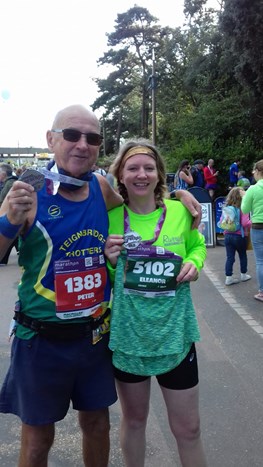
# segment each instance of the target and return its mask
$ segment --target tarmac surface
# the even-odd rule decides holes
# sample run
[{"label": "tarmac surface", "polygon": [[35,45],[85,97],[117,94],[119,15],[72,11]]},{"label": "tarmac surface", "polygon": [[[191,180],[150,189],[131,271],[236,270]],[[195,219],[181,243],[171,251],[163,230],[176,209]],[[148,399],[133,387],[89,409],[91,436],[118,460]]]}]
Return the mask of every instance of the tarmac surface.
[{"label": "tarmac surface", "polygon": [[[203,442],[210,467],[263,467],[263,445],[262,441],[263,413],[262,379],[263,371],[263,303],[256,301],[253,297],[257,290],[253,250],[248,252],[248,273],[252,275],[252,280],[226,287],[224,281],[225,248],[221,246],[209,247],[206,263],[198,281],[192,284],[192,292],[203,340],[197,344],[200,384],[200,406]],[[165,408],[158,385],[153,377],[150,413],[147,430],[147,444],[146,467],[180,467],[175,441],[169,430]],[[20,274],[14,249],[7,267],[0,267],[1,306],[0,311],[1,324],[0,329],[0,383],[2,383],[9,364],[10,350],[11,346],[8,342],[8,330],[16,295],[16,290]],[[81,457],[81,440],[75,411],[70,409],[65,419],[56,425],[56,439],[50,454],[49,467],[79,467],[83,465]],[[16,467],[19,452],[20,424],[19,419],[11,415],[0,414],[0,467]],[[111,422],[111,448],[110,467],[124,467],[119,442],[119,431],[120,409],[118,402],[110,408]],[[236,258],[235,269],[235,276],[240,278],[238,257]]]}]

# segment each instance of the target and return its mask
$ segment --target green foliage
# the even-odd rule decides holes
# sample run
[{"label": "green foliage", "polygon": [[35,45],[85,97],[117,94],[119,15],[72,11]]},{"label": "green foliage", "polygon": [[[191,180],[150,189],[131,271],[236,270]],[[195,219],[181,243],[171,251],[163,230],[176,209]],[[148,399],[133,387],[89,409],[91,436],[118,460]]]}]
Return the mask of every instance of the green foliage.
[{"label": "green foliage", "polygon": [[184,4],[186,17],[189,22],[182,28],[162,28],[147,9],[136,6],[117,16],[115,31],[107,34],[109,50],[98,61],[98,65],[111,67],[107,78],[96,80],[100,94],[93,104],[94,109],[104,108],[103,126],[106,143],[106,154],[114,154],[123,138],[145,136],[151,135],[152,100],[151,76],[153,72],[152,51],[155,51],[155,81],[157,143],[165,157],[168,171],[175,171],[181,160],[201,158],[207,161],[211,156],[219,169],[222,186],[226,183],[229,165],[238,157],[242,158],[242,169],[249,171],[256,159],[262,158],[263,136],[263,57],[261,52],[263,44],[263,2],[259,0],[218,0],[219,12],[207,7],[207,0],[185,0]]}]

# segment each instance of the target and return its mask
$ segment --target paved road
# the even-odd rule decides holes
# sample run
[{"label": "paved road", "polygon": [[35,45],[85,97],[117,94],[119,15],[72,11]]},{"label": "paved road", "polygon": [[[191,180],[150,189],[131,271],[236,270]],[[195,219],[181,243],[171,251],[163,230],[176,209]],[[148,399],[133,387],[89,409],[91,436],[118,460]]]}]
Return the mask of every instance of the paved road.
[{"label": "paved road", "polygon": [[[228,287],[224,287],[224,271],[225,251],[224,247],[209,248],[205,269],[197,282],[191,285],[203,341],[197,345],[199,359],[200,381],[200,400],[203,438],[210,467],[263,467],[263,447],[262,438],[263,416],[262,377],[263,371],[263,361],[261,357],[263,348],[263,304],[254,300],[253,296],[257,290],[253,252],[249,252],[249,271],[253,277],[250,281]],[[152,390],[152,397],[148,427],[148,441],[146,467],[175,467],[180,465],[174,440],[169,431],[165,409],[158,386],[153,379]],[[16,294],[16,287],[19,280],[19,270],[17,266],[17,257],[13,251],[9,266],[0,270],[1,300],[0,315],[1,319],[0,334],[0,381],[2,381],[9,361],[10,345],[7,341],[7,332]],[[80,440],[75,412],[70,410],[66,418],[57,425],[56,441],[50,456],[49,467],[81,467]],[[16,467],[19,447],[20,424],[16,417],[0,414],[0,467]],[[111,454],[110,467],[124,467],[119,445],[118,433],[120,410],[117,402],[111,409]],[[238,260],[235,265],[235,271],[238,276]]]}]

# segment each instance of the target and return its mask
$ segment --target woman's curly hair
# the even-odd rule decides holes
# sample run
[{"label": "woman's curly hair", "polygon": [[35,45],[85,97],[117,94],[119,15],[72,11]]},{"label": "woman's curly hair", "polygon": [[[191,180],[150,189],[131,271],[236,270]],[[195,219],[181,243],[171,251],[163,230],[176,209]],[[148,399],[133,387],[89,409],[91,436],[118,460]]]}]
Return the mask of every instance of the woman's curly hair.
[{"label": "woman's curly hair", "polygon": [[123,198],[125,203],[127,204],[129,200],[127,191],[125,186],[120,180],[122,174],[123,164],[123,160],[125,156],[129,149],[134,148],[139,146],[143,146],[149,149],[153,153],[156,164],[159,180],[155,189],[155,200],[157,205],[161,205],[164,199],[167,195],[166,174],[165,165],[161,155],[155,145],[153,145],[149,140],[142,138],[134,140],[129,140],[121,146],[117,155],[110,168],[110,172],[113,174],[117,181],[117,186],[119,192]]}]

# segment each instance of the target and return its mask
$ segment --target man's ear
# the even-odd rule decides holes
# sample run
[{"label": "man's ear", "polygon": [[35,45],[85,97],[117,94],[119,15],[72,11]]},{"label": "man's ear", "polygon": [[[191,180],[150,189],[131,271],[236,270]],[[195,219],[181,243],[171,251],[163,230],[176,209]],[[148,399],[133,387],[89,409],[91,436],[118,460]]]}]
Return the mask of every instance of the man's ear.
[{"label": "man's ear", "polygon": [[51,131],[49,129],[46,134],[46,138],[48,146],[51,151],[52,153],[53,151],[54,144],[53,141],[53,136]]}]

